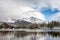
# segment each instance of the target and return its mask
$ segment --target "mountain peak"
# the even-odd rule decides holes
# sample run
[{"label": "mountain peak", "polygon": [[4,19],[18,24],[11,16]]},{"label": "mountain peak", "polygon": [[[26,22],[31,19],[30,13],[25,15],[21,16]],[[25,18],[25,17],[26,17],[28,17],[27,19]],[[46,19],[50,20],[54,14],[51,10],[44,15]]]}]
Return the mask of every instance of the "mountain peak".
[{"label": "mountain peak", "polygon": [[[14,14],[12,17],[11,16],[7,22],[12,22],[13,21],[13,22],[17,20],[21,20],[33,23],[40,23],[44,21],[44,17],[43,14],[37,11],[30,11],[26,12],[23,13],[19,14],[18,15],[18,16]],[[14,19],[15,20],[13,20],[13,19]]]}]

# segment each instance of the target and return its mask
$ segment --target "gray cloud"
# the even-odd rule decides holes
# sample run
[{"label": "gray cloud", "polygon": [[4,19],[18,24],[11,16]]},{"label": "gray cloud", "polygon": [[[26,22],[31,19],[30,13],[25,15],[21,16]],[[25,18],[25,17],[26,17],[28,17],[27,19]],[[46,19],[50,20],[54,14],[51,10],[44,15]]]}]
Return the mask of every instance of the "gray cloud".
[{"label": "gray cloud", "polygon": [[51,20],[56,20],[60,21],[60,12],[55,13],[57,14],[53,14],[50,16]]},{"label": "gray cloud", "polygon": [[[49,5],[53,8],[57,8],[60,9],[60,1],[59,3],[60,0],[0,0],[0,21],[5,21],[6,20],[7,21],[9,17],[12,18],[12,17],[15,18],[19,18],[22,14],[22,13],[26,12],[30,10],[35,10],[40,11],[41,8],[44,7],[48,7]],[[57,4],[56,5],[56,3],[57,3]],[[36,9],[34,9],[34,8],[35,8]],[[41,14],[42,14],[42,13],[41,12]]]},{"label": "gray cloud", "polygon": [[21,15],[30,10],[34,10],[32,11],[36,10],[32,8],[34,8],[34,6],[35,8],[38,3],[38,1],[36,0],[0,0],[0,21],[8,21],[9,18],[14,18],[19,19],[19,17],[23,17],[23,15]]}]

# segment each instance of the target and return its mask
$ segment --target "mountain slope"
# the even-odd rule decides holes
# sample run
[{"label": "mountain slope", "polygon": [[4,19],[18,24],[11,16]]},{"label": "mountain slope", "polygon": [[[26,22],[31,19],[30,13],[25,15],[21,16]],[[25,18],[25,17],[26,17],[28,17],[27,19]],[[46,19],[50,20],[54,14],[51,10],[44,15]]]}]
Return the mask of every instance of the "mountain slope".
[{"label": "mountain slope", "polygon": [[31,23],[23,20],[17,20],[16,19],[15,24],[29,24]]},{"label": "mountain slope", "polygon": [[44,21],[44,17],[40,12],[34,11],[29,11],[27,12],[22,13],[17,16],[13,15],[13,17],[12,17],[7,21],[9,22],[13,21],[13,22],[17,20],[20,20],[21,23],[21,20],[28,22],[35,23],[40,23]]},{"label": "mountain slope", "polygon": [[44,21],[42,20],[34,17],[28,17],[30,18],[25,18],[21,19],[24,20],[28,22],[35,23],[40,23]]}]

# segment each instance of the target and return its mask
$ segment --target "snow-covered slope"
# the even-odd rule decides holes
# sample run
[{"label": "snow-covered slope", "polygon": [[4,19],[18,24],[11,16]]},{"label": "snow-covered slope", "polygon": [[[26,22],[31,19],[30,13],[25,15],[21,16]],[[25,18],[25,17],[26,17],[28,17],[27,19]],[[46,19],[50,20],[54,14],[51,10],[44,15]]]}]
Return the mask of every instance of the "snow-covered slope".
[{"label": "snow-covered slope", "polygon": [[29,11],[24,13],[23,13],[19,16],[14,17],[16,16],[14,16],[9,19],[8,22],[13,22],[17,20],[22,20],[33,23],[40,23],[44,21],[43,15],[39,12],[33,11]]},{"label": "snow-covered slope", "polygon": [[[0,22],[13,22],[17,20],[24,20],[24,21],[32,22],[33,23],[37,21],[37,22],[40,22],[42,20],[43,21],[44,20],[44,15],[42,13],[40,13],[40,11],[39,11],[33,7],[34,5],[32,7],[31,6],[24,5],[25,4],[25,1],[22,3],[22,2],[17,3],[17,2],[14,1],[10,1],[10,0],[9,1],[7,0],[7,1],[2,1],[2,2],[0,2],[1,5],[0,6],[1,10],[0,10]],[[37,20],[37,19],[39,19]],[[19,4],[20,3],[20,4]],[[38,20],[39,20],[39,21]]]},{"label": "snow-covered slope", "polygon": [[22,20],[24,20],[28,22],[35,23],[39,23],[43,22],[43,20],[33,17],[30,17],[26,18],[22,18]]}]

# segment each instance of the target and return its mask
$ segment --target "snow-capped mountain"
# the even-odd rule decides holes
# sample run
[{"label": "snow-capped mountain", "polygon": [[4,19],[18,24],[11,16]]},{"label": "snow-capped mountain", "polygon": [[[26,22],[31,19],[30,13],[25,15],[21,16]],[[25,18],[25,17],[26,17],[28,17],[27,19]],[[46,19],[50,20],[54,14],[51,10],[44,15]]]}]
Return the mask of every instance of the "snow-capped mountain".
[{"label": "snow-capped mountain", "polygon": [[31,23],[24,20],[17,20],[13,23],[18,24],[29,24]]},{"label": "snow-capped mountain", "polygon": [[42,14],[40,12],[32,11],[27,11],[29,12],[22,13],[20,16],[12,17],[11,20],[9,18],[10,23],[12,20],[14,21],[18,20],[23,21],[21,20],[33,23],[40,23],[44,21],[44,19],[42,18],[44,18]]},{"label": "snow-capped mountain", "polygon": [[31,17],[27,18],[22,18],[22,20],[33,23],[40,23],[44,21],[42,20],[34,17]]}]

